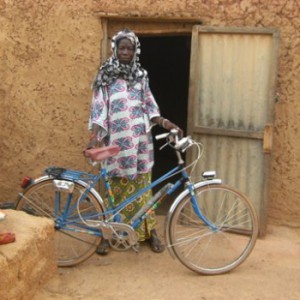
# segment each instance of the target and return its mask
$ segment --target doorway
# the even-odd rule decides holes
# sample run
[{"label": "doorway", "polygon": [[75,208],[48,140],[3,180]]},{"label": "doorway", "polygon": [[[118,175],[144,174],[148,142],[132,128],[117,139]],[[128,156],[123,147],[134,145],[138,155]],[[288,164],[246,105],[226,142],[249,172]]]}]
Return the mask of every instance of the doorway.
[{"label": "doorway", "polygon": [[[138,36],[141,43],[141,54],[140,59],[142,67],[148,71],[150,82],[150,87],[155,98],[161,110],[161,115],[177,124],[186,134],[187,126],[188,92],[189,84],[190,53],[191,51],[191,35],[183,35],[179,36]],[[155,162],[152,175],[154,180],[176,165],[177,159],[172,149],[167,147],[162,150],[158,149],[163,145],[163,141],[156,141],[154,138]],[[175,197],[172,198],[166,199],[158,209],[158,214],[166,214]],[[152,130],[153,136],[166,131],[156,126]],[[165,184],[163,183],[152,191],[155,192]],[[176,176],[170,180],[175,183]]]},{"label": "doorway", "polygon": [[[272,28],[216,27],[202,26],[199,18],[141,18],[111,15],[104,13],[100,15],[103,31],[100,54],[102,62],[110,55],[110,41],[113,35],[123,28],[129,28],[137,34],[142,44],[141,62],[143,67],[149,71],[150,86],[161,109],[162,115],[176,123],[192,136],[193,140],[201,142],[205,151],[191,179],[200,179],[202,170],[217,170],[218,174],[226,183],[236,187],[250,197],[259,213],[261,225],[260,234],[265,235],[267,215],[269,166],[271,149],[272,129],[274,114],[274,100],[277,72],[277,61],[279,45],[279,30]],[[168,149],[158,151],[159,145],[155,141],[155,165],[153,171],[154,179],[176,163],[176,159]],[[162,132],[161,128],[155,127],[152,135]],[[190,159],[193,154],[191,150],[186,157]]]}]

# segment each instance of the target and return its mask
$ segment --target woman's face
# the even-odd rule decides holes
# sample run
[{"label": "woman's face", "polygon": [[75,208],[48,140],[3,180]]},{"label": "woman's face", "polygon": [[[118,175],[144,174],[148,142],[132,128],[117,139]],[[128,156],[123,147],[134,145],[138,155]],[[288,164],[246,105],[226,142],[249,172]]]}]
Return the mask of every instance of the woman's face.
[{"label": "woman's face", "polygon": [[128,64],[132,61],[134,54],[135,49],[131,42],[128,39],[124,38],[120,40],[117,47],[117,57],[120,63],[124,64]]}]

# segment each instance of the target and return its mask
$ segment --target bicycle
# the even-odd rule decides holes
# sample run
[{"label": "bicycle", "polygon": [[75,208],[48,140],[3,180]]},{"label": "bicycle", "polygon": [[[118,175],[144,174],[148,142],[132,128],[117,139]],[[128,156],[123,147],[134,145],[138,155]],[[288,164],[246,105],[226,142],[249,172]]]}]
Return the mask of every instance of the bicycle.
[{"label": "bicycle", "polygon": [[[184,187],[183,191],[177,196],[170,208],[165,220],[165,242],[172,257],[177,259],[186,267],[195,272],[203,274],[220,274],[228,272],[241,264],[250,254],[255,244],[258,233],[258,221],[255,210],[250,200],[235,188],[223,184],[221,179],[217,179],[214,171],[203,172],[201,180],[194,183],[187,172],[187,168],[194,168],[201,155],[201,146],[189,137],[179,138],[177,129],[170,132],[157,135],[156,139],[166,139],[166,144],[160,148],[167,146],[172,147],[177,155],[178,165],[143,189],[132,195],[121,203],[115,206],[106,171],[101,163],[102,159],[114,155],[115,148],[104,147],[99,150],[101,167],[97,174],[55,167],[45,169],[45,175],[34,180],[26,180],[23,186],[24,190],[19,194],[16,208],[38,216],[42,216],[53,219],[55,226],[55,246],[57,254],[57,264],[62,267],[75,265],[87,259],[94,253],[102,238],[109,240],[111,248],[122,252],[131,248],[138,252],[138,239],[135,230],[152,210],[157,208],[166,196],[171,195],[180,188]],[[151,198],[132,218],[128,224],[122,223],[122,211],[126,206],[135,201],[144,193],[155,187],[162,182],[168,183]],[[187,149],[196,145],[198,152],[198,157],[188,166],[184,165],[183,154]],[[103,180],[108,204],[107,206],[95,187],[99,180]],[[174,184],[167,181],[171,177],[180,173],[180,177]]]}]

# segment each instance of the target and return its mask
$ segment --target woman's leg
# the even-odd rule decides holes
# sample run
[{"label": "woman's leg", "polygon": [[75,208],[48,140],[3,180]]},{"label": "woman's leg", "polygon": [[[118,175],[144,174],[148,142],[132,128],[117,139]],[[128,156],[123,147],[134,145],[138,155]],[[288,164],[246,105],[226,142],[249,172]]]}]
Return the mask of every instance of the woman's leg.
[{"label": "woman's leg", "polygon": [[[110,179],[110,183],[116,205],[123,201],[131,195],[143,188],[147,186],[151,183],[151,172],[146,174],[139,174],[135,179],[121,178],[118,177]],[[153,210],[146,218],[144,222],[136,229],[136,231],[139,237],[139,241],[149,241],[150,247],[154,252],[158,253],[162,252],[166,248],[162,244],[158,237],[155,229],[156,223],[156,218]],[[148,200],[152,197],[152,192],[151,190],[147,192],[134,202],[121,211],[120,215],[121,214],[125,223],[129,222],[131,218],[141,207],[145,205]],[[108,241],[103,239],[96,251],[99,255],[105,255],[108,253],[109,245]]]},{"label": "woman's leg", "polygon": [[[116,205],[134,193],[143,188],[147,186],[151,183],[151,173],[147,173],[145,174],[139,174],[136,179],[131,180],[127,178],[115,178],[111,180],[111,185],[115,199]],[[151,248],[154,252],[158,253],[163,252],[165,248],[162,244],[157,235],[155,228],[157,223],[155,213],[153,210],[146,218],[144,222],[136,229],[139,237],[139,241],[143,241],[148,240]],[[131,218],[141,207],[145,205],[148,200],[152,198],[152,191],[150,190],[141,196],[138,200],[131,204],[126,207],[122,212],[125,222],[128,222]]]}]

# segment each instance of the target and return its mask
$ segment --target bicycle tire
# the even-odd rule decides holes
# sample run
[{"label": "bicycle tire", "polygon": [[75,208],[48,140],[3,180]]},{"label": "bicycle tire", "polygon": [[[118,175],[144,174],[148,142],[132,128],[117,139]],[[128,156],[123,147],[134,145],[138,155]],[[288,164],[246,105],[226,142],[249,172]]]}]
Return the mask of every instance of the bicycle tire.
[{"label": "bicycle tire", "polygon": [[[54,240],[57,259],[57,265],[60,267],[67,267],[76,265],[88,259],[95,251],[101,240],[101,237],[91,234],[89,228],[82,223],[77,211],[76,206],[78,198],[84,193],[85,189],[84,183],[75,182],[70,205],[67,212],[65,205],[69,193],[58,191],[54,192],[53,183],[54,178],[49,178],[47,175],[47,178],[39,180],[35,183],[27,188],[23,193],[19,195],[16,208],[18,210],[22,210],[32,215],[46,217],[53,220],[55,225],[55,229]],[[104,218],[99,216],[104,210],[103,206],[96,198],[92,192],[88,192],[84,200],[80,202],[79,206],[81,217],[94,215],[97,220],[101,220]],[[60,198],[60,206],[55,213],[55,192]],[[64,181],[72,182],[67,180]],[[80,230],[80,232],[75,231]]]},{"label": "bicycle tire", "polygon": [[197,204],[204,215],[216,228],[212,229],[196,215],[192,205],[190,194],[186,192],[183,198],[177,203],[170,216],[169,225],[167,229],[169,245],[171,251],[183,265],[195,272],[202,274],[212,275],[221,274],[231,271],[245,261],[251,252],[255,244],[258,233],[258,220],[254,207],[248,198],[240,192],[231,187],[221,184],[206,185],[196,184],[195,193]]}]

